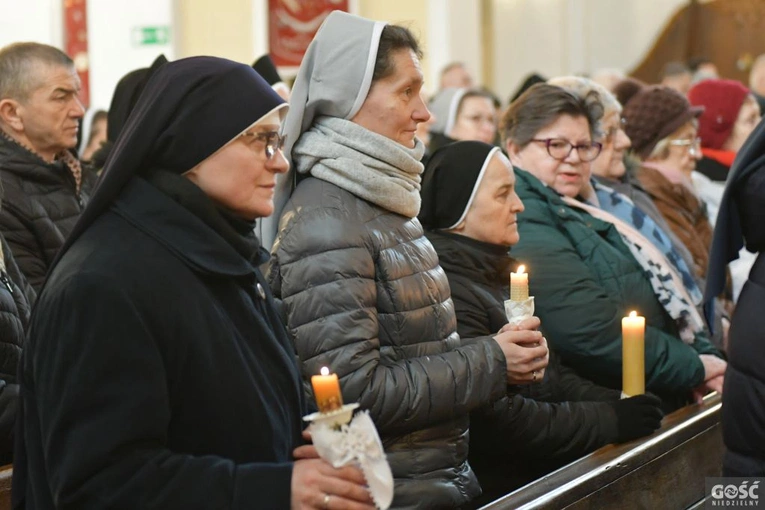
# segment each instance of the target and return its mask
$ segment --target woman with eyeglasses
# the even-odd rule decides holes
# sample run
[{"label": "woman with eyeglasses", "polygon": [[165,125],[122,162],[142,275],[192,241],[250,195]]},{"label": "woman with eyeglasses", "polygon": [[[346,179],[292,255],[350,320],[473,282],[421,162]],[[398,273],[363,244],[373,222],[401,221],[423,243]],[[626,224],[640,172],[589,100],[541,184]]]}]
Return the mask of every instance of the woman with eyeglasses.
[{"label": "woman with eyeglasses", "polygon": [[[688,97],[692,105],[705,107],[699,119],[699,134],[701,141],[703,158],[698,162],[696,170],[692,175],[694,186],[699,196],[706,202],[709,221],[714,226],[730,169],[737,154],[761,120],[759,105],[750,90],[739,82],[734,80],[712,79],[700,82],[691,88]],[[747,250],[741,250],[738,259],[730,263],[732,297],[735,301],[748,277],[756,256]]]},{"label": "woman with eyeglasses", "polygon": [[611,214],[587,203],[582,193],[587,193],[591,162],[600,155],[602,144],[596,140],[603,107],[595,92],[580,97],[554,85],[540,84],[531,88],[509,107],[500,125],[506,150],[516,170],[516,189],[525,206],[525,212],[518,217],[520,240],[513,249],[514,258],[527,265],[530,275],[530,293],[536,297],[536,315],[540,317],[547,340],[561,354],[563,361],[584,376],[602,385],[618,389],[621,385],[621,319],[634,309],[646,318],[646,388],[664,399],[666,409],[682,406],[694,394],[697,399],[711,387],[721,389],[725,365],[705,335],[702,320],[684,289],[681,277],[667,260],[638,230]]},{"label": "woman with eyeglasses", "polygon": [[668,87],[656,86],[635,87],[623,97],[625,130],[632,143],[632,152],[642,161],[636,175],[642,186],[651,197],[672,230],[693,255],[695,273],[701,278],[705,278],[712,237],[712,228],[707,218],[705,206],[696,193],[691,177],[702,154],[698,132],[698,119],[704,108],[692,106],[682,94]]},{"label": "woman with eyeglasses", "polygon": [[[622,107],[614,96],[606,89],[590,80],[581,77],[570,76],[551,79],[548,83],[559,86],[578,96],[584,97],[591,92],[597,93],[604,108],[604,114],[600,124],[602,152],[591,164],[592,178],[590,182],[592,189],[585,198],[587,202],[616,216],[636,229],[662,252],[679,275],[694,305],[700,306],[705,281],[695,273],[693,256],[668,225],[662,214],[634,176],[630,175],[636,168],[633,157],[625,154],[631,143],[624,130],[624,123],[621,116]],[[724,303],[720,303],[714,315],[714,333],[711,339],[715,345],[722,346],[724,342],[722,320],[725,315]],[[631,169],[627,171],[625,160],[629,161]]]},{"label": "woman with eyeglasses", "polygon": [[336,469],[318,457],[314,447],[302,444],[303,387],[294,349],[259,266],[269,257],[253,233],[254,221],[272,213],[275,176],[288,170],[278,133],[287,105],[250,66],[212,57],[195,57],[166,64],[152,76],[115,144],[98,189],[60,253],[38,298],[20,368],[21,399],[13,481],[14,506],[40,510],[59,508],[116,509],[374,508],[359,468]]},{"label": "woman with eyeglasses", "polygon": [[758,103],[748,88],[736,80],[708,79],[698,83],[689,90],[688,99],[692,105],[705,108],[699,119],[698,131],[701,142],[702,157],[692,176],[694,185],[700,196],[707,203],[710,222],[714,224],[729,171],[739,150],[760,121],[761,117]]},{"label": "woman with eyeglasses", "polygon": [[495,143],[497,132],[497,119],[498,113],[495,105],[493,96],[487,92],[478,89],[456,88],[448,88],[441,91],[433,97],[428,106],[435,119],[430,129],[431,134],[429,148],[430,153],[445,145],[458,141],[478,141],[491,144]]}]

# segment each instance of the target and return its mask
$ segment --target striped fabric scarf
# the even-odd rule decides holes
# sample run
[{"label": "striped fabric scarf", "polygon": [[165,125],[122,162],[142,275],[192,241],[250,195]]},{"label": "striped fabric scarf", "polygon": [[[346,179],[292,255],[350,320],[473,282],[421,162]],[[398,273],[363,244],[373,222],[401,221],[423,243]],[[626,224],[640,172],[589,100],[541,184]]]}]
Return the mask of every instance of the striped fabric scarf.
[{"label": "striped fabric scarf", "polygon": [[671,240],[664,230],[655,223],[653,219],[634,204],[630,198],[598,182],[593,180],[592,184],[598,201],[598,207],[612,214],[633,227],[657,247],[680,275],[684,286],[692,298],[693,304],[697,305],[701,303],[702,293],[692,275],[691,271],[683,259],[674,248]]},{"label": "striped fabric scarf", "polygon": [[660,250],[636,229],[615,216],[601,209],[568,197],[562,196],[563,201],[572,207],[586,212],[596,218],[614,225],[634,257],[643,269],[645,275],[649,281],[659,302],[668,314],[675,321],[681,340],[689,345],[694,343],[696,334],[704,331],[704,323],[700,314],[694,305],[691,297],[683,284],[682,279],[678,273]]}]

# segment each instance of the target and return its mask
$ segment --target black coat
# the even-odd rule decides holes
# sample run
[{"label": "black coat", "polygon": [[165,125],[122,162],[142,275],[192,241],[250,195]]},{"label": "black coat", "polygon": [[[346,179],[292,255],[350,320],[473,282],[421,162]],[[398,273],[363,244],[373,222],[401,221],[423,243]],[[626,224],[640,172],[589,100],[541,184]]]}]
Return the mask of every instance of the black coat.
[{"label": "black coat", "polygon": [[[472,412],[470,416],[470,463],[476,472],[487,499],[495,498],[555,468],[616,440],[616,415],[608,401],[617,401],[621,395],[618,391],[598,386],[580,377],[571,369],[561,364],[552,349],[543,381],[536,384],[508,387],[507,395],[495,403]],[[460,235],[432,232],[426,233],[438,253],[439,261],[449,279],[460,338],[465,339],[496,334],[507,322],[503,303],[509,296],[510,270],[515,264],[505,248],[484,243]]]},{"label": "black coat", "polygon": [[21,271],[36,291],[42,286],[47,272],[56,255],[71,231],[87,201],[95,180],[95,174],[83,165],[81,191],[77,193],[74,176],[61,159],[49,164],[33,153],[0,135],[0,180],[4,189],[3,203],[0,209],[0,230],[6,238]]},{"label": "black coat", "polygon": [[[494,498],[552,469],[616,440],[616,415],[608,401],[618,401],[621,392],[595,385],[561,364],[552,350],[543,382],[530,385],[508,387],[507,395],[492,405],[481,408],[471,413],[471,434],[469,460],[477,474],[488,499]],[[448,277],[458,321],[458,331],[462,339],[496,334],[507,322],[503,301],[509,298],[508,282],[513,261],[505,248],[476,241],[460,235],[432,232],[426,233],[439,255],[439,261]]]},{"label": "black coat", "polygon": [[141,178],[133,177],[108,211],[96,219],[63,256],[38,299],[20,369],[23,441],[18,441],[14,469],[14,499],[17,506],[25,496],[28,509],[220,509],[289,508],[293,448],[301,443],[302,390],[294,350],[279,319],[270,291],[256,266],[268,255],[262,249],[251,263],[195,214]]},{"label": "black coat", "polygon": [[34,301],[34,292],[18,269],[10,249],[1,234],[0,236],[3,264],[0,268],[0,465],[12,463],[13,437],[19,389],[16,378],[18,362],[20,357],[30,314],[30,303]]},{"label": "black coat", "polygon": [[736,193],[734,199],[740,218],[742,230],[748,251],[759,253],[740,295],[732,319],[729,335],[728,364],[724,385],[722,421],[726,452],[724,460],[724,476],[765,476],[765,334],[765,259],[765,167],[765,159],[761,157],[756,161],[755,168],[747,170],[748,176],[738,183],[740,192]]}]

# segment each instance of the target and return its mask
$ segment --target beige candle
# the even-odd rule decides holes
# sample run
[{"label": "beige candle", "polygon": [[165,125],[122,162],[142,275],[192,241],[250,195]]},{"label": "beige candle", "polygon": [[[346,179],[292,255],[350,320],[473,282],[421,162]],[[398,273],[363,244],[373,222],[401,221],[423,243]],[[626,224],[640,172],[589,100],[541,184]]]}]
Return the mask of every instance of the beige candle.
[{"label": "beige candle", "polygon": [[510,299],[513,301],[523,301],[527,300],[529,296],[528,275],[525,271],[525,265],[520,265],[517,270],[517,272],[511,272],[510,285]]},{"label": "beige candle", "polygon": [[628,316],[622,319],[623,353],[623,393],[629,396],[633,396],[645,393],[645,350],[644,345],[645,323],[645,318],[637,315],[637,312],[633,311]]},{"label": "beige candle", "polygon": [[325,413],[340,409],[343,405],[342,397],[337,374],[329,372],[328,367],[322,367],[320,371],[322,375],[315,375],[311,377],[311,381],[317,405],[320,412]]}]

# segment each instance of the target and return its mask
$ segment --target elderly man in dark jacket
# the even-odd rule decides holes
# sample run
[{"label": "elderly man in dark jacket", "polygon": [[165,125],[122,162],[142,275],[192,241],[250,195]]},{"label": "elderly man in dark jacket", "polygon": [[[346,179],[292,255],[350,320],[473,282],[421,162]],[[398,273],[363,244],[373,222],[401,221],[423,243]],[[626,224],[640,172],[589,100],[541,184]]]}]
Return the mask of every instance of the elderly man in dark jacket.
[{"label": "elderly man in dark jacket", "polygon": [[92,185],[94,174],[82,166],[71,150],[76,146],[79,121],[85,112],[78,98],[80,84],[72,60],[58,49],[38,43],[16,43],[0,49],[0,178],[5,191],[4,203],[0,215],[0,229],[4,234],[21,270],[35,289],[39,291],[49,267],[80,214],[88,198],[88,190]]},{"label": "elderly man in dark jacket", "polygon": [[[511,386],[504,397],[471,413],[470,461],[477,473],[484,492],[482,502],[488,502],[531,480],[605,444],[629,440],[652,432],[660,424],[659,400],[652,396],[639,396],[621,401],[619,391],[595,385],[563,365],[551,349],[549,364],[541,381],[527,386]],[[486,335],[505,327],[509,323],[503,304],[509,297],[510,271],[516,264],[507,251],[519,238],[516,225],[517,215],[523,211],[523,205],[514,190],[514,174],[510,163],[498,148],[479,142],[458,142],[435,152],[426,166],[421,193],[422,207],[419,217],[448,277],[456,312],[460,337],[467,339]],[[532,317],[516,326],[520,330],[539,327],[539,319]]]}]

